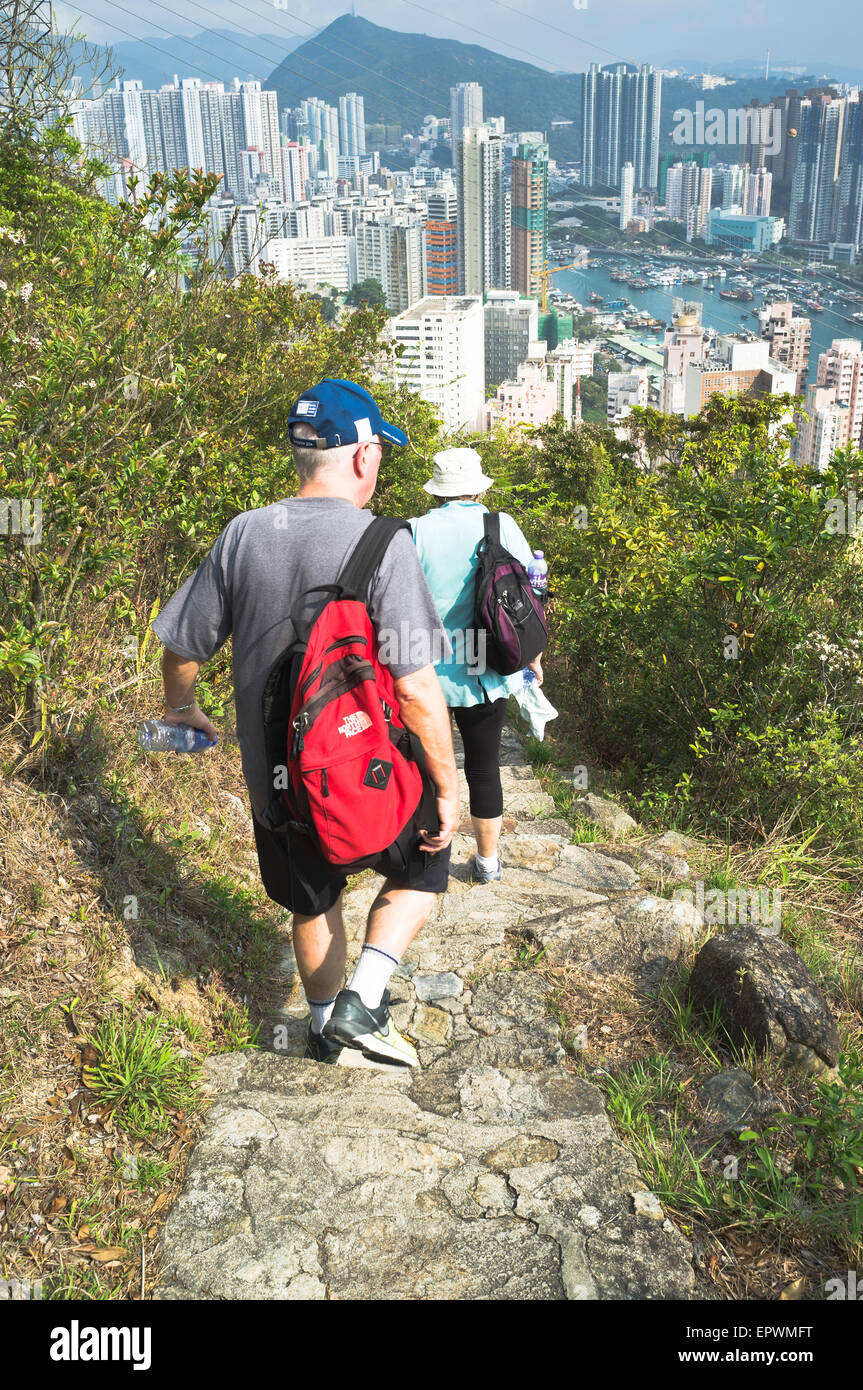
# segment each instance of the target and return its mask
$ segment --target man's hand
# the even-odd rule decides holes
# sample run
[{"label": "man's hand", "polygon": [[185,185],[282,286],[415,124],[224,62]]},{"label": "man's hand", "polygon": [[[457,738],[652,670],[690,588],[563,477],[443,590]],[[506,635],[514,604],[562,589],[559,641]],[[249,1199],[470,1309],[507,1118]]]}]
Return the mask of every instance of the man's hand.
[{"label": "man's hand", "polygon": [[542,686],[543,682],[543,672],[541,656],[539,656],[532,661],[528,663],[528,668],[534,672],[538,686]]},{"label": "man's hand", "polygon": [[180,725],[186,725],[204,731],[211,741],[216,741],[218,734],[215,727],[198,705],[194,704],[192,709],[180,714],[173,712],[166,707],[162,716],[165,723]]},{"label": "man's hand", "polygon": [[165,710],[162,718],[168,724],[185,725],[204,731],[212,742],[218,737],[216,728],[195,702],[189,710],[179,713],[170,707],[178,707],[194,701],[194,685],[200,668],[197,662],[182,657],[166,648],[163,652],[162,666],[165,694]]},{"label": "man's hand", "polygon": [[459,796],[437,796],[436,803],[440,829],[436,835],[432,835],[426,830],[421,831],[422,843],[418,846],[423,851],[434,853],[446,848],[451,842],[460,822],[460,807]]}]

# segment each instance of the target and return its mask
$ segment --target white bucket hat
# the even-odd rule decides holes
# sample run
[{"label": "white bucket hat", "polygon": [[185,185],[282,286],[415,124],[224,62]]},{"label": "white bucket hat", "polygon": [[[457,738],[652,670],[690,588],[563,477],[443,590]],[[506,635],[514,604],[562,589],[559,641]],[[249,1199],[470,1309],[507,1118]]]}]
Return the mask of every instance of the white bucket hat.
[{"label": "white bucket hat", "polygon": [[435,496],[447,497],[472,496],[483,492],[493,484],[493,479],[484,474],[481,457],[477,451],[469,446],[444,450],[433,456],[434,469],[432,478],[424,485],[424,490]]}]

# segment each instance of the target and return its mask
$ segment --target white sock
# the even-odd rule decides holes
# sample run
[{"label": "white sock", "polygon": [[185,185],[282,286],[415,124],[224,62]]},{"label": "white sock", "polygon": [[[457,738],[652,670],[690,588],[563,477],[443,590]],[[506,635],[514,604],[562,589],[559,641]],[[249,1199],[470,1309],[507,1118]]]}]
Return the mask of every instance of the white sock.
[{"label": "white sock", "polygon": [[476,859],[477,865],[482,870],[488,872],[496,870],[500,862],[497,855],[489,858],[481,856],[477,852]]},{"label": "white sock", "polygon": [[320,1034],[324,1025],[328,1020],[332,1012],[336,997],[325,1001],[314,1001],[307,998],[311,1013],[311,1031],[316,1034]]},{"label": "white sock", "polygon": [[367,1008],[374,1009],[380,1005],[384,990],[393,972],[399,964],[399,959],[378,947],[366,944],[362,949],[360,957],[347,988],[357,993]]}]

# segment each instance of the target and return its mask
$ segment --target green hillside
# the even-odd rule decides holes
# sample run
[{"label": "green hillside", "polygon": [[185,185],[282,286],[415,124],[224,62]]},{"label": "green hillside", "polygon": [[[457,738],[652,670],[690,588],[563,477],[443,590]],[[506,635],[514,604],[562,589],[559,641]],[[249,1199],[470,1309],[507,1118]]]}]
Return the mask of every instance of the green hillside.
[{"label": "green hillside", "polygon": [[449,115],[451,87],[457,83],[476,81],[483,86],[485,115],[504,115],[507,129],[549,129],[552,118],[579,119],[581,75],[550,73],[528,63],[514,60],[477,45],[387,29],[358,16],[342,15],[314,38],[305,42],[275,69],[268,83],[278,91],[281,105],[296,105],[301,99],[315,94],[332,104],[341,93],[352,90],[364,96],[366,121],[396,123],[415,130],[426,114]]}]

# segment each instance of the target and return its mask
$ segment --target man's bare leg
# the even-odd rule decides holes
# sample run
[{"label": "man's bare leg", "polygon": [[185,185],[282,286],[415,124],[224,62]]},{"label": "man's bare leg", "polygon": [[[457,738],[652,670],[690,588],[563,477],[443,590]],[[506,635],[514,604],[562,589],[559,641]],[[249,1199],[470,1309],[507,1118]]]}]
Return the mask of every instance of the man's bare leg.
[{"label": "man's bare leg", "polygon": [[346,991],[336,1000],[333,1012],[323,1028],[324,1039],[361,1050],[373,1059],[415,1066],[419,1061],[416,1048],[396,1027],[388,1011],[386,985],[402,956],[432,912],[438,894],[396,886],[386,881],[369,911],[364,947]]},{"label": "man's bare leg", "polygon": [[293,914],[293,945],[299,973],[308,1000],[327,1000],[334,998],[343,986],[346,961],[346,942],[340,895],[336,903],[324,914],[313,916]]},{"label": "man's bare leg", "polygon": [[368,916],[365,944],[376,946],[399,960],[431,914],[437,900],[437,894],[405,888],[396,887],[387,880],[373,903]]}]

